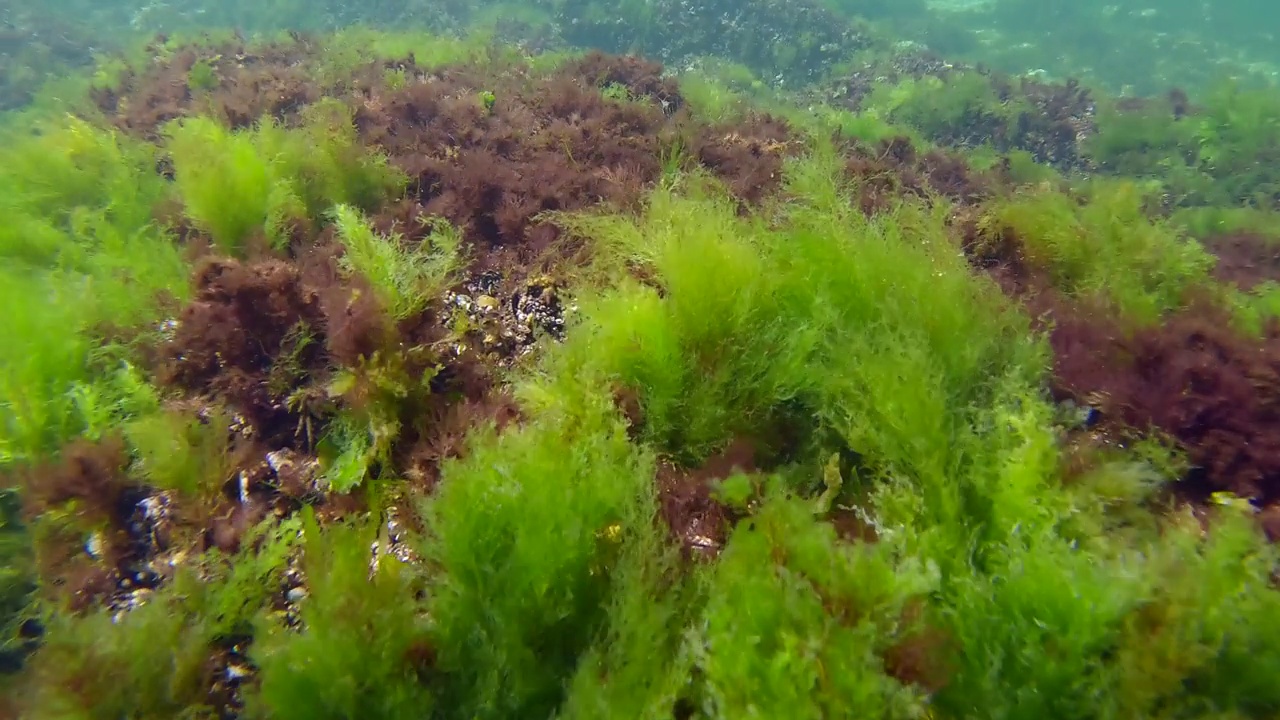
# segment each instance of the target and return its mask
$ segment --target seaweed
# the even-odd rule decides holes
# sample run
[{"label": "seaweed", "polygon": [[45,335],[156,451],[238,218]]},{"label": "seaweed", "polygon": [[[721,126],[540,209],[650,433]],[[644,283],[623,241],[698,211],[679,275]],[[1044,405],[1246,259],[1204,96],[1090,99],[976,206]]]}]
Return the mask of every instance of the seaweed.
[{"label": "seaweed", "polygon": [[215,661],[215,648],[235,645],[259,614],[269,611],[272,594],[285,575],[301,523],[290,520],[275,527],[260,526],[251,534],[256,541],[238,555],[225,555],[216,551],[190,559],[190,564],[178,569],[173,580],[143,603],[123,614],[99,608],[82,615],[55,613],[50,616],[42,646],[24,678],[27,682],[17,696],[20,705],[30,717],[58,717],[70,713],[87,717],[114,717],[124,713],[156,718],[188,713],[199,715],[225,711],[227,698],[222,679],[245,669],[230,672],[226,657]]},{"label": "seaweed", "polygon": [[912,717],[924,713],[927,703],[927,687],[912,687],[917,677],[894,678],[886,658],[893,647],[927,631],[923,622],[907,620],[908,607],[938,588],[938,568],[915,561],[898,562],[886,545],[842,543],[832,525],[815,520],[805,503],[776,494],[766,499],[750,521],[736,529],[712,578],[694,663],[701,679],[699,691],[710,715],[720,717],[775,717],[779,712],[810,718],[841,711],[852,701],[879,717]]},{"label": "seaweed", "polygon": [[1273,419],[1280,375],[1277,340],[1271,332],[1256,340],[1233,331],[1222,310],[1194,308],[1169,317],[1159,325],[1130,330],[1121,325],[1080,314],[1059,313],[1053,332],[1056,371],[1061,388],[1082,400],[1091,393],[1102,399],[1099,410],[1127,427],[1143,430],[1156,427],[1176,439],[1187,450],[1193,469],[1186,479],[1190,486],[1227,491],[1265,506],[1276,496],[1277,450]]},{"label": "seaweed", "polygon": [[[605,398],[596,398],[592,409],[558,420],[553,417],[498,436],[487,430],[476,436],[465,459],[446,465],[436,495],[425,509],[431,541],[420,549],[442,573],[433,590],[434,645],[443,706],[484,717],[551,713],[564,699],[564,680],[607,625],[610,600],[628,574],[619,565],[628,557],[626,548],[656,531],[650,520],[653,512],[652,460],[632,448]],[[479,501],[488,509],[483,517],[470,511]],[[566,442],[576,449],[565,454]]]},{"label": "seaweed", "polygon": [[240,254],[252,233],[258,231],[280,244],[283,226],[297,210],[298,201],[286,184],[276,181],[269,157],[256,148],[251,137],[233,134],[210,119],[192,118],[170,129],[168,148],[173,158],[175,179],[187,215],[210,236],[215,244],[226,254]]},{"label": "seaweed", "polygon": [[431,223],[427,217],[423,220],[433,228],[429,235],[418,240],[416,247],[409,251],[403,247],[403,238],[397,235],[383,237],[374,232],[355,208],[339,204],[333,214],[339,237],[344,246],[343,265],[350,271],[358,272],[370,282],[381,303],[394,321],[403,321],[416,316],[458,279],[459,271],[464,262],[457,233],[446,223]]},{"label": "seaweed", "polygon": [[[4,430],[0,443],[0,466],[33,461],[54,453],[63,442],[120,421],[136,410],[138,380],[130,360],[137,360],[130,336],[147,335],[174,301],[186,296],[186,268],[179,249],[152,221],[153,205],[164,197],[164,182],[153,174],[154,150],[73,118],[68,118],[36,137],[13,127],[14,136],[4,145],[0,174],[6,214],[10,221],[0,236],[0,251],[8,260],[2,274],[4,349],[0,356],[0,381]],[[93,303],[82,302],[91,293]]]},{"label": "seaweed", "polygon": [[[298,421],[283,403],[293,387],[272,387],[271,379],[277,357],[297,352],[293,339],[299,325],[318,331],[324,327],[324,318],[317,292],[304,285],[297,269],[280,261],[267,261],[249,266],[233,261],[210,259],[195,270],[196,295],[177,318],[173,335],[162,347],[161,382],[167,386],[185,389],[223,402],[241,416],[257,437],[267,441],[294,436]],[[301,376],[297,380],[325,375],[329,369],[320,345],[313,344],[292,360],[290,372]]]},{"label": "seaweed", "polygon": [[1055,287],[1070,296],[1100,298],[1121,315],[1141,321],[1154,321],[1183,304],[1191,290],[1207,282],[1214,260],[1198,242],[1181,236],[1165,223],[1149,220],[1144,212],[1143,195],[1133,183],[1097,184],[1083,203],[1061,192],[1032,190],[990,204],[982,224],[989,233],[1013,232],[1021,242],[1022,259],[1048,273]]},{"label": "seaweed", "polygon": [[434,362],[432,347],[416,346],[397,353],[379,351],[336,373],[326,389],[329,395],[343,401],[343,411],[337,417],[320,449],[326,479],[337,492],[348,492],[363,482],[370,469],[377,468],[388,474],[391,466],[393,444],[401,433],[407,417],[412,417],[431,393],[432,381],[441,368]]},{"label": "seaweed", "polygon": [[288,248],[296,224],[317,220],[334,205],[350,203],[359,208],[373,208],[402,188],[404,180],[380,159],[355,146],[350,117],[341,107],[317,103],[304,114],[307,124],[298,130],[285,130],[269,119],[252,131],[232,132],[209,118],[192,116],[167,129],[176,185],[186,213],[224,254],[240,255],[255,236],[266,240],[277,249]]},{"label": "seaweed", "polygon": [[[36,132],[15,117],[0,169],[0,203],[14,223],[0,238],[6,342],[0,351],[1,469],[26,513],[0,530],[0,549],[14,587],[0,602],[18,672],[1,710],[32,717],[823,717],[862,712],[885,717],[1124,717],[1275,714],[1277,521],[1277,299],[1264,202],[1184,212],[1152,177],[1079,181],[1081,139],[1093,132],[1092,93],[1078,84],[1023,81],[896,52],[883,89],[865,96],[864,56],[849,60],[849,102],[806,106],[738,66],[714,66],[714,78],[599,52],[531,57],[484,34],[460,39],[366,30],[326,38],[166,40],[93,82],[102,117],[72,114]],[[1173,153],[1181,139],[1141,141],[1184,122],[1209,139],[1215,167],[1266,151],[1266,104],[1235,98],[1242,123],[1174,96],[1129,132],[1098,136],[1114,161],[1102,174],[1142,175],[1145,152]],[[794,40],[737,49],[755,69],[823,67],[844,24]],[[626,4],[619,13],[657,20],[643,44],[672,33],[671,5]],[[573,33],[610,33],[612,17],[598,7]],[[832,17],[804,5],[794,20]]]},{"label": "seaweed", "polygon": [[126,425],[125,433],[136,457],[134,472],[150,486],[161,491],[170,490],[179,492],[194,500],[207,502],[220,491],[223,485],[232,476],[232,467],[228,428],[231,422],[221,418],[193,418],[172,411],[141,417]]},{"label": "seaweed", "polygon": [[21,502],[16,492],[6,490],[0,493],[0,556],[3,560],[0,578],[4,591],[0,596],[0,656],[0,677],[11,674],[20,667],[24,658],[33,648],[29,638],[23,637],[22,626],[30,622],[30,605],[37,589],[34,559],[21,517]]},{"label": "seaweed", "polygon": [[1199,103],[1187,108],[1173,101],[1144,104],[1135,107],[1114,107],[1099,118],[1098,135],[1090,142],[1090,153],[1102,168],[1118,173],[1150,179],[1160,184],[1169,196],[1169,204],[1178,207],[1251,207],[1267,210],[1274,209],[1280,192],[1270,170],[1280,146],[1280,130],[1276,124],[1277,99],[1270,91],[1246,89],[1234,83],[1217,84]]},{"label": "seaweed", "polygon": [[[904,58],[883,59],[875,55],[834,93],[838,103],[912,129],[935,144],[956,148],[989,148],[999,153],[1026,152],[1037,162],[1063,172],[1089,171],[1093,162],[1082,146],[1082,139],[1092,136],[1095,129],[1095,104],[1090,91],[1074,79],[1057,85],[1026,78],[1011,78],[983,69],[924,59],[913,64]],[[863,77],[885,77],[885,63],[895,81],[864,82]]]},{"label": "seaweed", "polygon": [[299,718],[411,718],[431,715],[435,705],[429,685],[423,682],[435,670],[425,605],[420,598],[420,573],[391,556],[370,565],[368,527],[357,525],[320,526],[310,513],[302,518],[301,568],[308,582],[298,617],[302,631],[284,627],[270,616],[260,616],[257,634],[248,658],[257,666],[259,680],[246,697],[246,717]]}]

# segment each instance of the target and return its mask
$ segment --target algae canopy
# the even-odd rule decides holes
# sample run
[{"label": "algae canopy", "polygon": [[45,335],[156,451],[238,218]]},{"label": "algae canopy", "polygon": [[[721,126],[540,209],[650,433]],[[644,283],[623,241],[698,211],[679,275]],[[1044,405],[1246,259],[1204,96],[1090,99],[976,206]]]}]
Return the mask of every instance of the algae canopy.
[{"label": "algae canopy", "polygon": [[1121,0],[642,0],[160,1],[0,0],[0,716],[30,718],[621,718],[1237,719],[1280,718],[1280,101],[1277,10],[1255,1]]}]

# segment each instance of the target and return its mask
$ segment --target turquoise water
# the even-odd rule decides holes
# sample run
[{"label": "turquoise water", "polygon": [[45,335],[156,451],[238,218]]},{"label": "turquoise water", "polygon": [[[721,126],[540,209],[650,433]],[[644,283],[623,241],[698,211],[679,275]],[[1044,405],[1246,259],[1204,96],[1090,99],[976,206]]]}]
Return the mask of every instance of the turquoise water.
[{"label": "turquoise water", "polygon": [[[871,21],[878,39],[916,42],[945,56],[1053,78],[1079,77],[1118,92],[1155,95],[1172,87],[1206,87],[1227,78],[1274,82],[1280,62],[1280,43],[1275,42],[1280,15],[1273,5],[1252,0],[1213,3],[1188,0],[1113,2],[1109,0],[901,0],[810,0],[800,3],[754,0],[743,2],[696,0],[633,0],[614,4],[577,0],[534,0],[524,3],[427,2],[423,0],[366,3],[222,0],[135,3],[62,0],[38,4],[11,0],[0,7],[5,61],[39,74],[41,63],[62,58],[77,60],[140,35],[235,27],[247,32],[326,29],[357,23],[442,30],[464,26],[476,20],[523,20],[538,27],[537,36],[592,40],[592,34],[578,31],[586,25],[600,28],[594,39],[614,50],[636,43],[651,56],[711,49],[745,56],[750,45],[766,42],[802,42],[806,34],[830,36],[831,22],[807,13],[806,8],[827,7],[845,22]],[[823,62],[837,62],[839,51],[823,55]],[[29,71],[6,68],[11,75],[25,75]]]}]

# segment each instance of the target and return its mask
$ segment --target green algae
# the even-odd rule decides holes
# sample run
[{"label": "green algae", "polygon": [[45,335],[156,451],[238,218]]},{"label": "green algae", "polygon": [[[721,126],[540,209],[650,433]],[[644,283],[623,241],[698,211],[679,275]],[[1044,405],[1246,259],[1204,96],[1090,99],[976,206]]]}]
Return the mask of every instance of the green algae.
[{"label": "green algae", "polygon": [[186,266],[169,236],[151,220],[153,205],[165,195],[163,181],[154,175],[152,148],[95,128],[84,121],[69,118],[64,125],[7,146],[0,178],[6,213],[12,222],[0,239],[0,253],[6,258],[0,290],[4,297],[3,331],[6,337],[0,374],[4,432],[0,439],[0,463],[8,464],[46,457],[72,438],[125,418],[135,403],[126,347],[104,342],[103,330],[145,327],[163,319],[162,296],[180,300],[188,295]]},{"label": "green algae", "polygon": [[[55,615],[32,672],[33,717],[204,717],[204,662],[227,638],[252,636],[259,678],[245,690],[249,717],[669,717],[676,706],[696,717],[827,717],[851,711],[886,717],[1191,717],[1213,712],[1263,717],[1278,710],[1275,557],[1244,512],[1216,509],[1208,533],[1185,510],[1164,515],[1152,490],[1175,475],[1137,451],[1123,451],[1067,485],[1057,415],[1045,394],[1049,349],[1024,312],[969,266],[949,234],[947,205],[905,200],[868,219],[847,201],[856,190],[820,129],[864,121],[850,114],[838,123],[809,125],[811,155],[788,164],[784,198],[751,215],[704,178],[673,165],[638,217],[600,212],[554,215],[550,220],[594,249],[597,263],[573,291],[580,308],[563,343],[513,375],[524,420],[516,429],[473,429],[463,458],[446,463],[412,541],[426,563],[369,562],[369,524],[321,526],[308,516],[286,520],[233,558],[212,551],[118,623],[104,611]],[[165,317],[152,292],[187,298],[186,268],[150,208],[171,193],[148,172],[152,151],[75,120],[51,145],[19,146],[28,163],[3,164],[7,210],[33,228],[0,244],[19,263],[2,278],[12,347],[1,356],[6,430],[0,466],[52,457],[68,439],[126,428],[148,483],[183,490],[224,458],[216,434],[157,413],[157,396],[125,347],[97,353],[102,319],[146,328]],[[228,252],[245,253],[255,232],[284,244],[283,221],[334,222],[347,248],[347,269],[369,281],[394,319],[417,315],[454,277],[461,243],[448,232],[411,251],[395,237],[374,234],[361,214],[395,196],[403,182],[339,133],[334,152],[313,154],[315,134],[268,125],[233,133],[199,118],[175,127],[171,142],[185,212]],[[1105,185],[1083,205],[1064,193],[1031,190],[988,207],[994,223],[1015,228],[1064,290],[1105,297],[1122,314],[1151,321],[1179,306],[1184,290],[1207,281],[1207,256],[1165,223],[1148,221],[1133,185]],[[654,475],[663,460],[694,468],[738,436],[755,441],[772,470],[748,476],[739,521],[714,563],[690,567],[658,524]],[[367,384],[379,401],[333,424],[322,453],[334,489],[351,491],[389,461],[400,412],[432,379],[407,372],[402,353],[338,371],[328,390],[338,396]],[[269,608],[289,553],[301,545],[308,582],[300,632],[284,629]],[[874,544],[842,536],[833,513],[857,513],[877,531]],[[813,512],[833,456],[844,479],[823,512]],[[612,401],[619,386],[637,395],[642,422],[623,417]],[[898,653],[924,642],[930,666],[905,669]],[[704,90],[704,105],[725,119],[734,108]],[[52,148],[54,183],[33,159]],[[104,304],[87,310],[80,293],[92,288]]]},{"label": "green algae", "polygon": [[227,254],[238,255],[255,233],[279,248],[287,245],[291,224],[316,220],[334,204],[349,204],[361,209],[375,206],[403,185],[404,179],[377,157],[366,156],[363,148],[358,147],[345,108],[327,103],[310,107],[305,131],[287,132],[269,120],[244,133],[231,131],[209,118],[197,117],[177,121],[168,130],[167,149],[174,165],[177,190],[188,216],[212,237],[213,242]]},{"label": "green algae", "polygon": [[1133,183],[1101,183],[1092,188],[1087,202],[1081,203],[1061,192],[1027,191],[1018,196],[993,203],[986,221],[990,227],[1012,229],[1023,240],[1027,259],[1052,273],[1055,286],[1072,295],[1100,297],[1120,314],[1144,322],[1153,321],[1181,306],[1190,288],[1208,283],[1214,258],[1198,243],[1163,222],[1150,220],[1143,207],[1144,195]]},{"label": "green algae", "polygon": [[392,557],[383,556],[371,572],[367,525],[337,525],[323,530],[308,512],[301,520],[303,569],[308,580],[307,597],[299,618],[306,630],[302,633],[291,632],[269,617],[261,617],[251,657],[261,670],[261,684],[249,699],[246,716],[268,718],[418,718],[430,716],[435,709],[430,686],[421,682],[423,654],[413,652],[425,642],[429,620],[415,594],[421,581],[418,573]]},{"label": "green algae", "polygon": [[418,315],[450,286],[458,281],[465,259],[460,254],[461,240],[456,230],[445,221],[432,222],[432,232],[409,250],[399,235],[381,236],[371,229],[358,210],[348,205],[340,204],[333,211],[334,225],[346,250],[342,261],[348,272],[357,273],[369,281],[383,306],[394,320],[401,321]]},{"label": "green algae", "polygon": [[1091,154],[1101,166],[1124,175],[1157,179],[1176,204],[1194,207],[1202,206],[1230,208],[1242,206],[1273,210],[1279,181],[1274,175],[1275,159],[1280,151],[1280,127],[1275,120],[1280,100],[1272,90],[1245,89],[1231,82],[1216,87],[1202,98],[1203,105],[1185,117],[1171,111],[1162,103],[1151,103],[1141,110],[1111,110],[1100,117],[1098,134],[1091,142]]}]

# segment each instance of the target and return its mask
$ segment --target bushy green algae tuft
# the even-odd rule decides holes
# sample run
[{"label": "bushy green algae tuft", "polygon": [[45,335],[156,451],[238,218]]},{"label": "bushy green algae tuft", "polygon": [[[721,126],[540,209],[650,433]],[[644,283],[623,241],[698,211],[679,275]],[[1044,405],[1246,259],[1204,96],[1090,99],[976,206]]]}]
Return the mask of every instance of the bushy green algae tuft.
[{"label": "bushy green algae tuft", "polygon": [[1012,197],[992,201],[983,224],[995,232],[1013,232],[1021,242],[1026,260],[1051,274],[1054,286],[1070,296],[1098,299],[1120,315],[1147,324],[1184,305],[1191,289],[1209,285],[1214,258],[1196,241],[1185,236],[1169,223],[1150,219],[1144,211],[1145,194],[1134,183],[1122,181],[1096,182],[1082,202],[1062,192],[1030,188]]},{"label": "bushy green algae tuft", "polygon": [[420,572],[383,553],[371,564],[368,523],[344,524],[322,529],[308,511],[300,522],[302,566],[308,580],[307,597],[300,614],[301,634],[281,626],[278,619],[269,615],[260,618],[257,638],[250,655],[261,671],[261,683],[249,699],[247,716],[267,718],[429,718],[435,710],[430,685],[424,682],[431,658],[426,631],[429,620],[418,594],[421,584]]},{"label": "bushy green algae tuft", "polygon": [[400,235],[382,236],[369,227],[367,220],[356,207],[340,203],[333,210],[333,221],[345,249],[342,262],[348,272],[357,273],[370,282],[381,303],[394,320],[403,321],[418,315],[450,286],[458,281],[465,259],[461,254],[461,240],[456,230],[446,222],[437,220],[431,222],[432,232],[417,242],[417,247],[408,248]]},{"label": "bushy green algae tuft", "polygon": [[251,239],[265,239],[278,248],[287,247],[294,224],[321,220],[335,205],[348,205],[368,211],[393,196],[406,182],[400,173],[357,143],[348,110],[340,104],[324,102],[308,108],[302,129],[285,129],[268,118],[250,130],[232,131],[210,118],[198,116],[175,121],[167,128],[167,148],[173,163],[177,190],[188,216],[223,253],[239,255]]},{"label": "bushy green algae tuft", "polygon": [[[446,467],[439,492],[426,509],[429,530],[422,550],[431,565],[438,568],[432,608],[439,671],[443,674],[442,703],[477,718],[522,717],[551,714],[564,700],[564,685],[583,656],[608,634],[628,635],[636,629],[616,624],[646,620],[627,593],[647,594],[665,580],[658,573],[644,573],[644,565],[662,561],[664,550],[654,523],[653,457],[629,444],[624,427],[602,394],[578,396],[583,403],[571,414],[548,413],[523,428],[496,437],[481,431],[466,460]],[[648,627],[653,633],[670,633],[672,627]],[[643,673],[661,672],[661,667],[646,667]]]},{"label": "bushy green algae tuft", "polygon": [[105,330],[144,328],[163,319],[164,303],[187,297],[187,266],[169,235],[152,221],[154,206],[166,195],[164,181],[154,174],[154,149],[68,116],[62,125],[46,129],[38,138],[22,137],[6,144],[0,167],[0,193],[7,221],[0,233],[0,254],[5,258],[0,286],[5,311],[0,318],[6,340],[0,353],[0,381],[4,432],[0,439],[0,464],[32,461],[56,452],[64,441],[121,420],[136,396],[126,348],[103,343]]},{"label": "bushy green algae tuft", "polygon": [[[1018,315],[971,274],[936,234],[937,220],[908,205],[888,219],[870,222],[842,210],[832,168],[810,161],[792,168],[792,188],[805,188],[779,230],[740,218],[713,198],[654,197],[645,222],[595,217],[567,223],[657,270],[654,279],[662,294],[637,284],[606,292],[584,305],[582,326],[574,329],[557,361],[557,378],[591,378],[637,390],[643,412],[642,436],[666,454],[696,458],[732,434],[758,432],[788,402],[807,409],[809,453],[821,441],[856,457],[853,487],[871,497],[862,507],[881,536],[875,549],[849,555],[850,588],[879,586],[889,599],[896,592],[862,573],[889,572],[905,593],[887,611],[919,593],[928,600],[917,617],[940,639],[935,659],[945,679],[930,701],[939,715],[966,716],[973,713],[1035,717],[1134,716],[1173,701],[1193,707],[1272,701],[1253,694],[1252,681],[1226,682],[1216,663],[1266,647],[1262,639],[1225,642],[1199,619],[1205,611],[1241,628],[1278,600],[1265,577],[1274,555],[1244,517],[1222,512],[1222,529],[1206,538],[1177,516],[1162,535],[1151,525],[1133,525],[1123,508],[1145,503],[1152,482],[1139,482],[1140,457],[1103,465],[1087,486],[1063,487],[1052,413],[1039,388],[1044,354]],[[875,697],[885,716],[918,716],[925,696],[898,686],[873,648],[888,649],[894,632],[905,632],[891,614],[847,630],[881,628],[857,653],[833,652],[825,643],[841,641],[800,613],[761,664],[751,665],[761,636],[739,628],[716,640],[707,624],[686,649],[701,679],[694,692],[708,716],[737,716],[776,704],[804,717]],[[796,591],[833,612],[831,591],[818,584],[758,593],[728,591],[736,573],[759,574],[757,563],[733,563],[775,519],[742,524],[725,549],[702,612],[750,619]],[[1167,683],[1146,684],[1127,661],[1149,641],[1139,630],[1154,606],[1185,622],[1177,632],[1185,649]],[[1258,561],[1214,565],[1234,579],[1189,597],[1164,562],[1201,565],[1230,552],[1244,552]],[[526,393],[535,406],[566,407],[574,396],[533,386]],[[807,515],[791,513],[793,525],[765,536],[798,538]],[[816,458],[801,451],[788,465],[816,472]],[[790,474],[793,491],[814,487],[802,472]],[[787,551],[770,556],[790,568]],[[794,695],[796,681],[816,691]],[[844,555],[825,554],[825,568]],[[1263,652],[1261,665],[1278,660]]]}]

